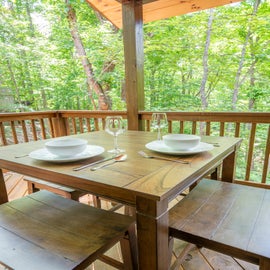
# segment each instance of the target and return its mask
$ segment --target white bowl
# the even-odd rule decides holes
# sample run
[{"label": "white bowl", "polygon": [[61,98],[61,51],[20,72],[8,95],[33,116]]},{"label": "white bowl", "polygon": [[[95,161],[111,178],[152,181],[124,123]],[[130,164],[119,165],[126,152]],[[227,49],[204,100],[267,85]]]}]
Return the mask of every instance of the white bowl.
[{"label": "white bowl", "polygon": [[193,148],[194,148],[199,145],[200,141],[201,138],[199,136],[186,134],[169,134],[163,136],[163,140],[165,145],[175,150],[187,150]]},{"label": "white bowl", "polygon": [[56,139],[49,141],[45,143],[45,148],[52,154],[61,157],[65,157],[74,156],[78,154],[83,152],[86,149],[87,145],[87,140],[82,139],[70,138],[59,138],[61,139]]}]

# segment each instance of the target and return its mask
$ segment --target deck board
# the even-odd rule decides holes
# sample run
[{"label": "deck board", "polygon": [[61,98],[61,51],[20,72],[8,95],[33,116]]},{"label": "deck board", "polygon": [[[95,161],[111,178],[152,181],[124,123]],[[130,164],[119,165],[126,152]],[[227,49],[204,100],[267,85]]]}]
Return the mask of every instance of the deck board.
[{"label": "deck board", "polygon": [[[257,270],[260,268],[256,265],[252,264],[218,253],[204,248],[200,249],[193,247],[187,254],[184,258],[182,263],[178,270]],[[23,180],[23,176],[19,174],[11,172],[5,172],[5,181],[7,189],[9,200],[13,200],[19,198],[28,194],[27,189],[27,183]],[[98,260],[97,262],[87,268],[87,270],[114,270],[115,268],[108,266]],[[179,240],[175,240],[174,250],[177,256],[178,256],[188,243]],[[118,259],[121,255],[119,244],[111,249],[108,253],[112,256]],[[91,195],[84,195],[80,200],[80,202],[92,205],[93,201]],[[108,202],[105,201],[103,205],[104,208],[108,207]],[[0,265],[0,270],[5,270],[9,269]]]}]

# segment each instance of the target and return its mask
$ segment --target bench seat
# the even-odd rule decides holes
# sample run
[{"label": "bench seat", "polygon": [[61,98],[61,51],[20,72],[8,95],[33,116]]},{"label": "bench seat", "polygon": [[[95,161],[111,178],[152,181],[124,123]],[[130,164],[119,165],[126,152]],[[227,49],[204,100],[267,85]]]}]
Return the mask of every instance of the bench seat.
[{"label": "bench seat", "polygon": [[[137,248],[135,230],[135,219],[131,217],[100,209],[79,203],[73,200],[67,199],[53,193],[43,190],[24,197],[0,205],[0,264],[7,266],[10,269],[23,270],[28,269],[53,270],[84,269],[93,262],[98,259],[110,264],[119,269],[137,269]],[[103,253],[120,241],[122,249],[123,263],[112,258],[108,258]]]},{"label": "bench seat", "polygon": [[227,255],[241,259],[259,265],[261,270],[270,270],[270,190],[212,180],[203,179],[186,197],[172,208],[169,213],[169,232],[171,237],[187,241],[201,247],[205,247]]}]

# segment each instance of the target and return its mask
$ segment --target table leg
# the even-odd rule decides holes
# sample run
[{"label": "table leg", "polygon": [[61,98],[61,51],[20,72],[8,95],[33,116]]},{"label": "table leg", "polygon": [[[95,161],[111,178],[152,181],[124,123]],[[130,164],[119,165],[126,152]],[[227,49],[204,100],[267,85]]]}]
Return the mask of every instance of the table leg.
[{"label": "table leg", "polygon": [[221,180],[225,182],[233,182],[235,173],[235,168],[236,156],[236,152],[234,151],[223,160],[222,171]]},{"label": "table leg", "polygon": [[8,202],[8,199],[7,192],[4,179],[3,171],[4,170],[0,169],[0,204],[2,204]]},{"label": "table leg", "polygon": [[141,197],[137,197],[136,201],[136,205],[137,215],[136,213],[137,223],[138,249],[139,255],[139,269],[149,269],[153,270],[162,269],[169,269],[169,248],[168,225],[168,201],[154,201]]}]

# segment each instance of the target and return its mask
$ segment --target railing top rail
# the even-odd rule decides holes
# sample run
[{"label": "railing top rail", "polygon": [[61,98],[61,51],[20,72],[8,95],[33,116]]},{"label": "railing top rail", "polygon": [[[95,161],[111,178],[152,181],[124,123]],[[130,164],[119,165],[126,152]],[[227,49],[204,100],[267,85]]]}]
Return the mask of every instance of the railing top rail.
[{"label": "railing top rail", "polygon": [[[253,123],[270,123],[270,112],[182,112],[178,111],[172,112],[165,111],[167,115],[170,120],[182,120],[178,118],[181,115],[185,121],[202,121],[211,122],[215,121],[220,122],[230,122]],[[12,119],[19,120],[29,119],[46,118],[51,118],[59,116],[66,117],[86,117],[91,115],[91,117],[102,118],[108,115],[120,115],[126,117],[128,112],[124,111],[105,111],[97,110],[93,111],[87,110],[56,110],[52,111],[27,112],[13,113],[0,113],[0,119],[2,122],[7,121],[11,121]],[[150,120],[152,115],[153,111],[139,111],[139,115],[141,119],[146,120]]]},{"label": "railing top rail", "polygon": [[77,116],[84,117],[90,116],[96,118],[104,118],[109,115],[120,115],[124,117],[126,117],[127,113],[126,111],[118,111],[106,110],[108,111],[100,110],[61,110],[56,112],[64,118],[67,117],[73,117]]},{"label": "railing top rail", "polygon": [[39,112],[28,112],[10,113],[0,113],[0,121],[2,122],[18,120],[28,120],[40,118],[51,118],[56,117],[57,113],[56,111],[41,111]]},{"label": "railing top rail", "polygon": [[[192,121],[219,122],[228,122],[251,123],[270,123],[270,112],[179,112],[181,111],[170,112],[164,111],[167,115],[170,120],[182,120],[178,118],[181,115],[185,121]],[[152,115],[153,111],[139,111],[139,115],[141,115],[141,119],[146,120],[150,120]]]}]

